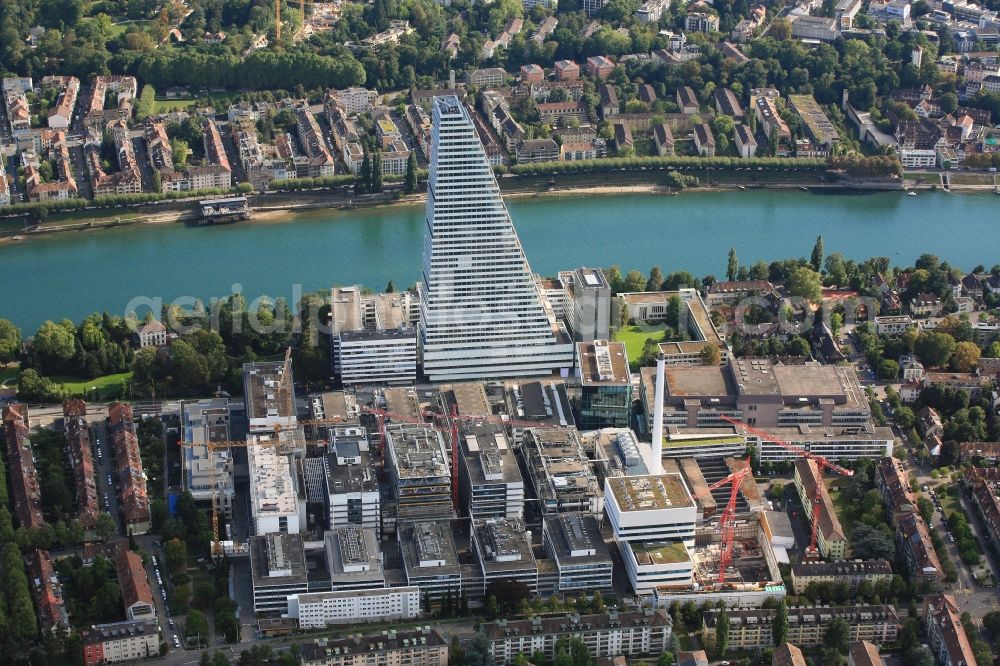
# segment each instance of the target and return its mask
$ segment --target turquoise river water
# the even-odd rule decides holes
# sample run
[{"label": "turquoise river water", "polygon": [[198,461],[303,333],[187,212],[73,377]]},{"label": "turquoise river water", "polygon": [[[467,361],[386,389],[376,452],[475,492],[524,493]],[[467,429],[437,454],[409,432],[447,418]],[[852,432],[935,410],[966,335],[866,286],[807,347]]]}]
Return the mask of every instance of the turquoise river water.
[{"label": "turquoise river water", "polygon": [[[817,234],[824,236],[825,248],[859,260],[874,255],[889,256],[893,264],[910,265],[921,252],[931,252],[966,270],[979,263],[990,266],[1000,261],[1000,196],[926,193],[913,197],[897,193],[861,194],[819,194],[799,191],[691,192],[675,197],[648,195],[570,196],[512,199],[508,205],[533,270],[546,275],[581,265],[606,266],[614,264],[647,272],[655,264],[667,272],[683,269],[698,275],[724,275],[729,247],[735,247],[741,263],[809,255]],[[103,309],[120,315],[135,297],[159,298],[166,302],[185,296],[206,299],[230,294],[235,283],[250,300],[263,294],[291,299],[297,294],[355,282],[379,291],[390,279],[401,289],[419,278],[424,227],[423,206],[397,206],[359,210],[314,212],[282,220],[197,229],[180,225],[139,225],[87,232],[51,234],[0,247],[0,317],[8,317],[30,334],[44,319],[79,318]]]}]

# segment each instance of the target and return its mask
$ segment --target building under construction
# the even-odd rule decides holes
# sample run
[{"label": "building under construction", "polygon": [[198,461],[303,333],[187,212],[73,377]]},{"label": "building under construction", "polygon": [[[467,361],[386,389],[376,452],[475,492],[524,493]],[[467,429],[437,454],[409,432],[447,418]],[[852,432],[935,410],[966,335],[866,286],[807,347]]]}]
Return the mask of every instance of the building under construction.
[{"label": "building under construction", "polygon": [[385,427],[387,459],[386,464],[396,503],[396,517],[399,521],[449,519],[454,517],[451,468],[445,443],[440,432],[432,427],[406,423],[393,423]]},{"label": "building under construction", "polygon": [[246,413],[250,433],[273,431],[286,428],[294,428],[297,423],[290,355],[286,355],[285,361],[245,363],[243,367],[243,378]]}]

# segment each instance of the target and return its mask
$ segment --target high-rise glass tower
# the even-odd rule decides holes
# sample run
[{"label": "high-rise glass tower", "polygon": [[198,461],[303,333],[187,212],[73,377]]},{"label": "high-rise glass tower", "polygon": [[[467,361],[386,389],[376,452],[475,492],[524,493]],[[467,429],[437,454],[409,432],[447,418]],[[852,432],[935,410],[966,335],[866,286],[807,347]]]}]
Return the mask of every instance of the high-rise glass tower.
[{"label": "high-rise glass tower", "polygon": [[572,366],[573,348],[569,337],[542,303],[521,245],[469,113],[456,96],[435,97],[433,107],[433,146],[429,177],[421,297],[420,341],[424,373],[433,381],[546,375]]}]

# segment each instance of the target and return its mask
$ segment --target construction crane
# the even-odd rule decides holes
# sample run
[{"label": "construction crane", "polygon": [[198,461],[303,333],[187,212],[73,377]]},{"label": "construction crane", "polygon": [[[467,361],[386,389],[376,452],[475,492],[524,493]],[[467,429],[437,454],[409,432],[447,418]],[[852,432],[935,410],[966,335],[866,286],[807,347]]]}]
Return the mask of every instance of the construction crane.
[{"label": "construction crane", "polygon": [[722,550],[720,554],[718,584],[724,584],[726,572],[732,562],[735,537],[735,509],[740,489],[746,477],[752,473],[751,462],[749,457],[744,461],[742,466],[724,478],[692,495],[693,499],[698,499],[721,487],[732,485],[728,503],[720,518],[718,529],[721,536]]},{"label": "construction crane", "polygon": [[[209,467],[211,491],[211,523],[212,531],[211,558],[217,563],[223,558],[224,552],[220,538],[219,529],[218,506],[218,487],[214,457],[214,452],[219,449],[224,449],[242,447],[248,447],[247,441],[216,440],[199,444],[189,443],[179,440],[178,445],[184,448],[206,447],[209,454]],[[276,438],[272,440],[258,441],[254,444],[265,447],[276,447],[284,443]]]},{"label": "construction crane", "polygon": [[817,467],[817,480],[812,499],[810,546],[804,555],[806,562],[820,559],[817,543],[818,536],[819,514],[824,487],[822,479],[825,470],[829,469],[845,477],[852,477],[854,472],[833,462],[821,455],[812,453],[743,422],[720,414],[721,419],[762,439],[778,445],[804,459],[813,461]]}]

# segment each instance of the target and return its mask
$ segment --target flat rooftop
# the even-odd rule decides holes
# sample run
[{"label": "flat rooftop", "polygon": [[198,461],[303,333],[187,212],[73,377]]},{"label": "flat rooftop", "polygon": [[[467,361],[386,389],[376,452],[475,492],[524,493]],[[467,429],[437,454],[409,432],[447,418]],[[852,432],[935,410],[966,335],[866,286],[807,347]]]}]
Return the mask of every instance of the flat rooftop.
[{"label": "flat rooftop", "polygon": [[453,533],[449,521],[402,522],[398,528],[399,541],[404,567],[410,579],[423,576],[458,576],[461,572]]},{"label": "flat rooftop", "polygon": [[608,547],[603,539],[597,520],[593,515],[584,513],[559,513],[543,516],[545,532],[550,536],[548,541],[554,552],[555,558],[562,564],[605,564],[610,567],[612,562]]},{"label": "flat rooftop", "polygon": [[397,476],[401,481],[429,479],[435,477],[449,477],[449,462],[444,442],[439,432],[435,429],[414,424],[402,424],[396,423],[386,427],[387,444],[394,469]]},{"label": "flat rooftop", "polygon": [[252,510],[254,515],[274,515],[297,513],[297,491],[293,478],[292,464],[288,455],[280,454],[275,443],[277,438],[267,435],[250,435],[247,439],[247,453],[250,482]]},{"label": "flat rooftop", "polygon": [[354,286],[350,287],[332,287],[331,292],[331,306],[330,317],[332,334],[336,335],[346,332],[359,331],[364,328],[364,319],[362,311],[362,294],[359,287]]},{"label": "flat rooftop", "polygon": [[479,559],[487,573],[510,570],[519,570],[536,567],[530,540],[525,523],[518,519],[496,519],[484,521],[474,521],[475,538]]},{"label": "flat rooftop", "polygon": [[675,474],[662,474],[631,477],[615,477],[607,479],[606,482],[622,512],[633,511],[645,511],[694,506],[691,497],[680,476]]},{"label": "flat rooftop", "polygon": [[636,560],[641,565],[674,564],[688,562],[691,558],[686,547],[683,542],[648,543],[644,542],[627,542],[628,547],[632,550]]},{"label": "flat rooftop", "polygon": [[462,383],[448,384],[440,386],[441,395],[448,404],[446,413],[450,414],[450,406],[455,405],[460,416],[490,416],[492,411],[483,383],[473,382]]},{"label": "flat rooftop", "polygon": [[402,387],[398,388],[387,388],[383,391],[383,395],[386,405],[386,410],[392,414],[419,420],[422,418],[419,400],[415,389],[408,387]]},{"label": "flat rooftop", "polygon": [[347,465],[338,465],[336,452],[327,454],[323,457],[323,467],[330,494],[337,494],[367,492],[378,492],[378,485],[375,467],[368,454],[359,450],[357,453],[361,462],[357,464]]},{"label": "flat rooftop", "polygon": [[254,363],[245,363],[243,367],[244,393],[246,401],[248,419],[261,419],[271,417],[287,418],[296,416],[294,401],[293,382],[290,365],[287,369],[284,362],[256,362]]},{"label": "flat rooftop", "polygon": [[365,635],[358,633],[336,638],[319,638],[301,645],[301,655],[303,663],[326,663],[331,659],[346,658],[350,655],[364,655],[369,656],[375,653],[422,648],[437,648],[446,647],[447,643],[437,631],[425,627],[412,630],[375,633]]},{"label": "flat rooftop", "polygon": [[307,575],[303,541],[299,534],[272,533],[267,535],[251,537],[249,545],[253,583],[255,587],[307,583]]},{"label": "flat rooftop", "polygon": [[375,531],[351,525],[326,532],[324,538],[329,574],[337,587],[343,587],[353,583],[361,584],[384,581],[381,553]]},{"label": "flat rooftop", "polygon": [[[720,366],[699,366],[671,367],[665,368],[665,396],[686,397],[722,397],[733,395],[734,387],[730,381],[728,372]],[[655,368],[643,368],[643,380],[646,381],[646,374],[649,378],[647,389],[655,389]],[[655,391],[648,394],[655,395]]]},{"label": "flat rooftop", "polygon": [[496,483],[524,483],[505,430],[501,425],[489,423],[464,423],[459,434],[461,452],[465,459],[466,467],[473,486],[478,485]]},{"label": "flat rooftop", "polygon": [[511,419],[533,421],[543,424],[563,426],[574,426],[575,422],[572,413],[572,408],[563,382],[558,380],[548,380],[544,381],[508,381],[505,385],[507,392],[507,405]]},{"label": "flat rooftop", "polygon": [[621,386],[630,387],[631,381],[625,344],[621,342],[602,340],[596,340],[592,342],[583,342],[577,343],[577,352],[581,377],[581,385],[586,386]]}]

